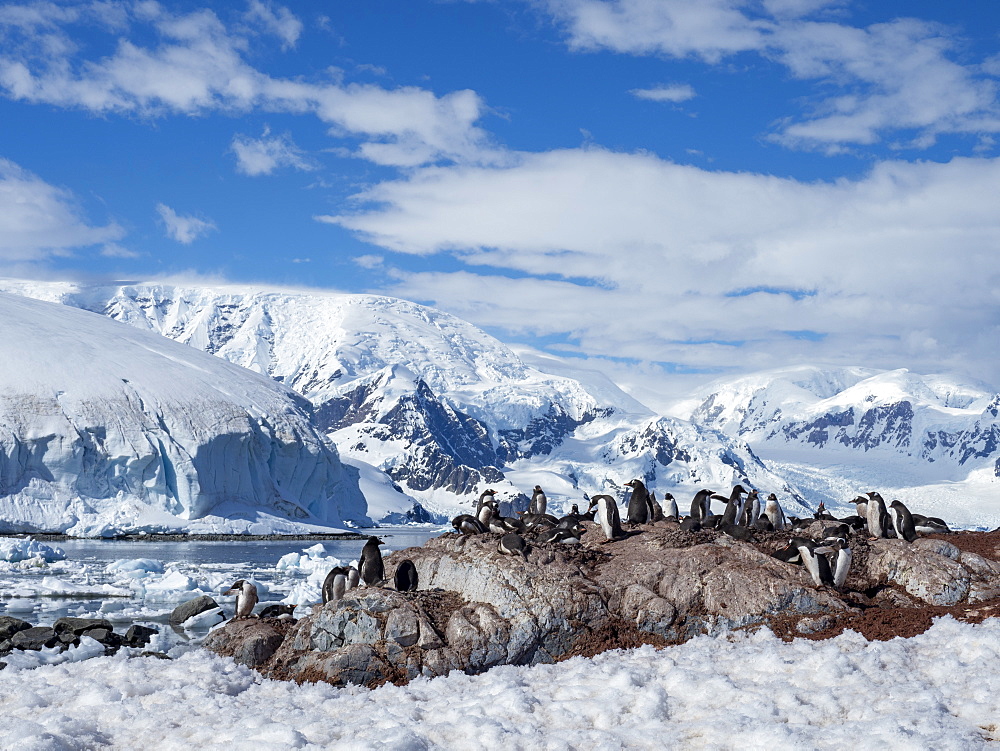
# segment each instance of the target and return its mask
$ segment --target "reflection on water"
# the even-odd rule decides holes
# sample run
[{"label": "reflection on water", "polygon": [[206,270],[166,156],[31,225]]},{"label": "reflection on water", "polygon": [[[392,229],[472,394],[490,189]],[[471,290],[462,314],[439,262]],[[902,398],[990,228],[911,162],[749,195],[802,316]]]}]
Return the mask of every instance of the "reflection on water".
[{"label": "reflection on water", "polygon": [[[75,539],[45,544],[60,548],[66,553],[66,560],[34,568],[24,568],[0,563],[0,589],[0,615],[11,615],[38,625],[51,625],[56,619],[66,616],[108,618],[118,632],[133,623],[152,625],[162,632],[155,648],[165,649],[191,639],[197,641],[204,633],[173,630],[167,625],[169,614],[176,605],[199,594],[136,597],[126,588],[121,591],[124,596],[84,594],[50,594],[76,587],[92,591],[110,583],[122,587],[121,575],[107,570],[108,564],[120,560],[148,559],[162,563],[165,569],[201,582],[210,582],[228,615],[232,613],[231,598],[221,598],[221,591],[238,578],[252,577],[269,590],[260,602],[279,602],[296,585],[306,580],[307,572],[277,568],[278,560],[290,553],[299,553],[318,544],[323,546],[326,555],[348,563],[358,558],[366,540],[319,540],[179,541],[126,541]],[[377,535],[384,541],[383,553],[419,545],[446,530],[438,526],[424,527],[373,528],[364,532]]]}]

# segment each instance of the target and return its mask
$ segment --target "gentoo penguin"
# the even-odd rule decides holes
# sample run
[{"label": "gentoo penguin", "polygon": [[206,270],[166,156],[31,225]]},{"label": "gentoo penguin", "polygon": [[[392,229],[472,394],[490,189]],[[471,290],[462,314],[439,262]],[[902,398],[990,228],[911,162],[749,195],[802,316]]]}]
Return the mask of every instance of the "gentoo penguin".
[{"label": "gentoo penguin", "polygon": [[547,498],[543,490],[539,485],[535,485],[534,487],[529,509],[529,513],[538,515],[542,515],[546,514],[547,504]]},{"label": "gentoo penguin", "polygon": [[863,518],[867,518],[868,499],[858,495],[853,502],[856,507],[857,515]]},{"label": "gentoo penguin", "polygon": [[840,589],[846,581],[853,558],[852,552],[848,546],[846,538],[839,537],[825,540],[822,545],[814,549],[814,554],[832,557],[833,561],[827,560],[828,566],[831,570],[830,583]]},{"label": "gentoo penguin", "polygon": [[675,499],[673,495],[667,492],[664,496],[664,500],[665,506],[664,513],[667,518],[679,519],[679,510]]},{"label": "gentoo penguin", "polygon": [[504,535],[499,539],[497,549],[501,554],[510,555],[521,555],[527,562],[527,544],[521,536],[513,533],[509,533]]},{"label": "gentoo penguin", "polygon": [[404,559],[397,567],[394,576],[394,585],[396,590],[402,592],[407,592],[416,591],[418,584],[418,576],[416,568],[411,559]]},{"label": "gentoo penguin", "polygon": [[699,532],[702,528],[701,521],[697,518],[689,516],[684,518],[680,523],[680,530],[688,532]]},{"label": "gentoo penguin", "polygon": [[944,520],[936,517],[929,517],[918,514],[911,514],[914,524],[915,531],[923,534],[944,533],[951,533],[950,528]]},{"label": "gentoo penguin", "polygon": [[587,531],[579,522],[568,526],[561,526],[545,531],[537,537],[538,541],[543,543],[552,542],[558,542],[566,544],[580,544],[582,535]]},{"label": "gentoo penguin", "polygon": [[731,524],[720,524],[718,529],[727,535],[737,540],[744,541],[750,541],[752,538],[752,529],[749,527],[733,523]]},{"label": "gentoo penguin", "polygon": [[738,522],[744,526],[752,526],[761,515],[761,507],[758,490],[754,489],[749,492],[745,500],[742,521]]},{"label": "gentoo penguin", "polygon": [[350,587],[348,581],[349,569],[343,566],[333,567],[324,580],[321,591],[323,604],[339,601]]},{"label": "gentoo penguin", "polygon": [[295,606],[290,604],[271,604],[262,609],[258,616],[261,618],[274,618],[282,620],[289,620],[293,619]]},{"label": "gentoo penguin", "polygon": [[246,580],[238,580],[226,591],[222,594],[227,595],[237,594],[237,598],[236,609],[234,619],[250,617],[255,606],[258,602],[258,594],[256,586],[252,583]]},{"label": "gentoo penguin", "polygon": [[384,566],[379,546],[385,543],[376,536],[370,536],[362,550],[359,562],[359,570],[361,579],[369,586],[373,586],[385,580]]},{"label": "gentoo penguin", "polygon": [[664,520],[663,510],[656,498],[654,491],[649,491],[647,502],[648,508],[648,523],[652,523]]},{"label": "gentoo penguin", "polygon": [[784,531],[788,526],[787,520],[775,494],[771,493],[768,497],[765,504],[764,514],[768,519],[776,531]]},{"label": "gentoo penguin", "polygon": [[613,541],[622,539],[626,536],[621,526],[619,510],[613,497],[609,495],[598,495],[593,498],[598,502],[598,507],[596,519],[600,524],[608,541]]},{"label": "gentoo penguin", "polygon": [[816,554],[815,550],[817,546],[815,542],[801,537],[795,537],[790,540],[790,544],[796,548],[799,552],[802,564],[808,571],[815,584],[819,586],[833,584],[833,577],[827,558],[822,554]]},{"label": "gentoo penguin", "polygon": [[464,514],[455,517],[452,521],[452,525],[459,533],[464,535],[471,534],[482,534],[487,531],[486,527],[474,516]]},{"label": "gentoo penguin", "polygon": [[893,500],[889,505],[889,512],[891,519],[892,525],[896,533],[897,538],[902,539],[908,542],[912,542],[917,539],[917,535],[912,515],[908,508],[900,500]]},{"label": "gentoo penguin", "polygon": [[873,538],[884,538],[888,536],[888,531],[887,527],[888,519],[888,513],[883,499],[877,492],[868,493],[870,499],[867,508],[867,520],[869,535]]},{"label": "gentoo penguin", "polygon": [[628,501],[626,521],[630,524],[645,524],[649,519],[648,491],[642,481],[637,478],[625,483],[625,486],[632,488],[632,492]]},{"label": "gentoo penguin", "polygon": [[690,511],[690,517],[703,522],[710,514],[710,509],[711,499],[713,494],[711,490],[704,489],[697,492],[692,501]]},{"label": "gentoo penguin", "polygon": [[594,521],[597,513],[597,501],[585,497],[589,505],[588,510],[581,515],[581,521]]},{"label": "gentoo penguin", "polygon": [[724,526],[738,524],[742,519],[742,514],[744,503],[743,497],[747,491],[740,485],[738,484],[733,487],[730,497],[713,494],[712,499],[723,500],[727,502],[726,508],[722,516],[720,524]]},{"label": "gentoo penguin", "polygon": [[493,501],[496,491],[492,489],[485,489],[480,495],[476,505],[476,516],[478,516],[484,503],[488,501]]},{"label": "gentoo penguin", "polygon": [[480,505],[476,517],[483,526],[487,528],[489,527],[490,520],[497,515],[495,502],[491,500],[485,500]]},{"label": "gentoo penguin", "polygon": [[347,572],[347,589],[348,591],[352,589],[357,588],[360,582],[360,572],[353,566],[349,566]]},{"label": "gentoo penguin", "polygon": [[821,501],[814,515],[814,519],[821,520],[836,521],[836,517],[830,514],[826,511],[825,502]]}]

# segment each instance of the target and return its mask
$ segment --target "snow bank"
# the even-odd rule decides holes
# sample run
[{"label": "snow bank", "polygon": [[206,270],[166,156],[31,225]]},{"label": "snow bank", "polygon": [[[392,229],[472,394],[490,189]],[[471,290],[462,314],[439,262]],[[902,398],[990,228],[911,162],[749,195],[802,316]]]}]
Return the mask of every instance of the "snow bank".
[{"label": "snow bank", "polygon": [[460,674],[372,690],[270,681],[228,660],[198,650],[172,661],[99,657],[88,661],[0,671],[0,712],[6,718],[3,748],[145,748],[226,747],[249,742],[272,749],[359,748],[638,748],[815,748],[872,747],[962,749],[985,748],[995,734],[1000,708],[1000,620],[969,626],[945,617],[918,638],[870,643],[851,631],[826,642],[799,640],[786,644],[767,632],[716,639],[701,637],[674,648],[608,652],[593,659],[576,658],[554,665],[497,668],[477,677]]}]

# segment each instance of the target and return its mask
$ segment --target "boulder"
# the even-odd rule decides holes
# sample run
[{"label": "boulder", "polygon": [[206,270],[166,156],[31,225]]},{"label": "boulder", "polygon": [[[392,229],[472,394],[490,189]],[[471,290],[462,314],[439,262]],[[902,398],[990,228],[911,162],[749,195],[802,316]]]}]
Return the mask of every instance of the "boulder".
[{"label": "boulder", "polygon": [[152,636],[160,632],[155,628],[136,624],[129,627],[124,636],[124,642],[126,646],[134,648],[139,648],[147,646]]},{"label": "boulder", "polygon": [[169,617],[169,623],[173,625],[180,625],[189,619],[200,614],[210,610],[220,608],[217,602],[211,597],[207,595],[203,595],[181,604],[172,611]]},{"label": "boulder", "polygon": [[31,624],[27,622],[11,616],[0,616],[0,643],[10,639],[16,633],[31,628]]},{"label": "boulder", "polygon": [[[58,619],[52,626],[58,635],[69,634],[78,637],[94,629],[104,629],[108,631],[113,631],[113,627],[110,621],[103,619],[94,619],[70,617],[66,617]],[[101,640],[92,634],[87,634],[99,641]]]},{"label": "boulder", "polygon": [[253,618],[243,618],[228,622],[225,628],[215,630],[208,635],[203,643],[204,647],[221,655],[233,657],[237,663],[255,668],[260,666],[272,656],[285,639],[285,633],[280,626],[280,622]]},{"label": "boulder", "polygon": [[14,634],[11,639],[12,645],[14,649],[28,650],[33,650],[37,651],[45,648],[53,647],[60,643],[56,632],[52,627],[38,626],[19,631]]}]

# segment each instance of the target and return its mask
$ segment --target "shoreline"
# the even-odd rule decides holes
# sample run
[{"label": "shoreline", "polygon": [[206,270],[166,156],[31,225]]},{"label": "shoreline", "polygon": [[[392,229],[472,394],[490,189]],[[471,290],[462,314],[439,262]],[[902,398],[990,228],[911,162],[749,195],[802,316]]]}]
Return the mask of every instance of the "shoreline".
[{"label": "shoreline", "polygon": [[207,533],[189,534],[181,533],[155,533],[130,534],[107,537],[80,537],[57,533],[0,533],[0,538],[31,539],[48,542],[74,541],[78,540],[114,542],[119,541],[160,542],[200,542],[223,541],[255,541],[334,540],[367,540],[370,535],[361,533],[347,532],[343,533],[318,533],[285,535],[279,534],[252,535],[248,534],[218,533],[219,534]]}]

